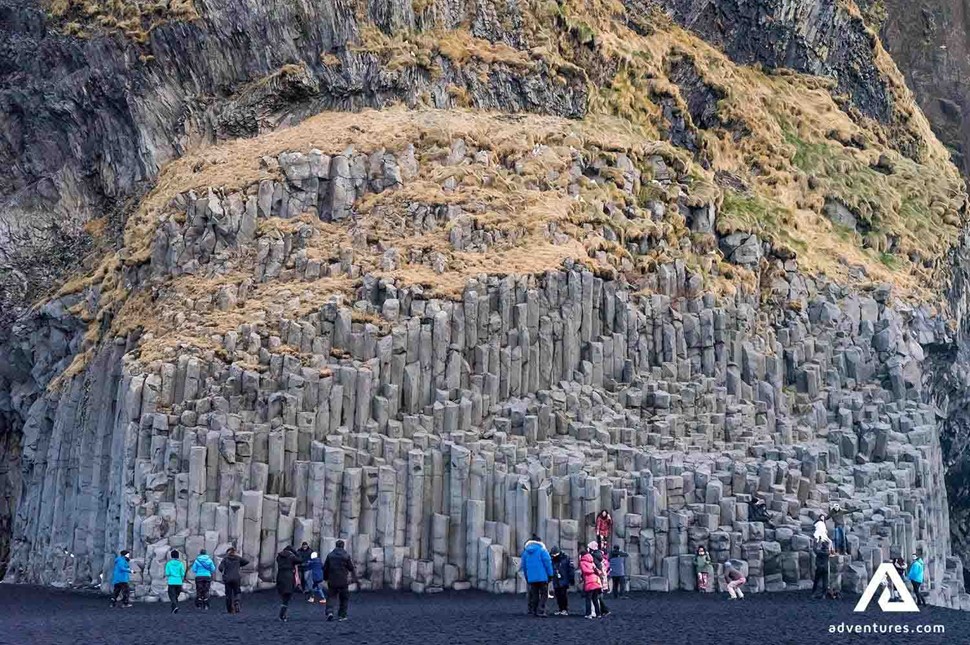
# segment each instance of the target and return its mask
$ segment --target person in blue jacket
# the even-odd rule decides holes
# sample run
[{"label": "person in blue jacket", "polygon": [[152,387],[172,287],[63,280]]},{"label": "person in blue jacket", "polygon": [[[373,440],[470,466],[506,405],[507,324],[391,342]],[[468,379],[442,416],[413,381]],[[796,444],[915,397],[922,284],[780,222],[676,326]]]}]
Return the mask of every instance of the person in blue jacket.
[{"label": "person in blue jacket", "polygon": [[545,605],[548,594],[548,585],[554,574],[551,557],[548,551],[537,535],[533,534],[532,538],[527,542],[521,556],[520,569],[523,573],[528,586],[528,610],[530,615],[540,617],[546,617]]},{"label": "person in blue jacket", "polygon": [[554,546],[550,552],[552,562],[554,571],[553,581],[554,593],[557,601],[558,611],[553,615],[568,616],[568,592],[574,581],[575,575],[575,568],[567,554],[561,551],[558,546]]},{"label": "person in blue jacket", "polygon": [[319,603],[325,605],[327,601],[323,586],[324,579],[323,572],[323,564],[318,553],[313,551],[306,563],[307,568],[306,577],[309,584],[307,591],[308,593],[308,602],[312,603],[316,602],[314,595],[319,601]]},{"label": "person in blue jacket", "polygon": [[195,577],[196,595],[195,602],[195,606],[204,610],[209,610],[209,600],[212,578],[216,568],[214,563],[207,553],[205,549],[201,549],[199,554],[191,566],[191,570]]},{"label": "person in blue jacket", "polygon": [[907,576],[912,585],[917,605],[925,606],[927,604],[920,590],[921,586],[924,581],[925,568],[923,560],[920,554],[914,552],[913,558],[908,571]]},{"label": "person in blue jacket", "polygon": [[112,579],[113,589],[111,604],[112,608],[116,606],[119,595],[121,596],[123,607],[131,607],[130,598],[130,577],[131,573],[130,562],[130,552],[127,550],[122,550],[116,557],[114,562]]}]

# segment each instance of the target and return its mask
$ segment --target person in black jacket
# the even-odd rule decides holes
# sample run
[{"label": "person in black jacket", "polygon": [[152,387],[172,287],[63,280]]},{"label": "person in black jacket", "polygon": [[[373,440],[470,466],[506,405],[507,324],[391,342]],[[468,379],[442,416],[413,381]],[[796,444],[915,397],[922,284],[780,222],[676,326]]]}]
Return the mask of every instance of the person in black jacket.
[{"label": "person in black jacket", "polygon": [[823,598],[828,590],[829,574],[829,560],[832,550],[832,545],[830,541],[826,539],[817,540],[813,550],[815,557],[815,572],[812,592],[814,598]]},{"label": "person in black jacket", "polygon": [[307,568],[312,552],[313,552],[308,543],[304,541],[296,552],[300,557],[299,572],[299,583],[304,593],[309,597],[311,593],[312,584],[307,578]]},{"label": "person in black jacket", "polygon": [[248,565],[249,561],[239,556],[234,547],[230,547],[227,551],[225,556],[219,564],[219,570],[222,574],[222,579],[225,589],[225,593],[227,613],[231,614],[240,612],[241,574],[241,568]]},{"label": "person in black jacket", "polygon": [[338,620],[346,620],[349,602],[349,586],[351,582],[357,583],[358,579],[355,567],[350,556],[344,548],[345,544],[343,540],[337,540],[334,550],[329,553],[323,565],[323,576],[328,585],[328,592],[331,599],[327,606],[327,621],[334,620],[332,599],[336,596],[339,600]]},{"label": "person in black jacket", "polygon": [[557,602],[558,610],[555,615],[564,616],[568,616],[568,591],[574,581],[575,573],[574,567],[569,557],[556,546],[550,552],[553,565],[554,575],[552,579],[555,597]]},{"label": "person in black jacket", "polygon": [[278,619],[284,622],[288,620],[288,604],[298,585],[297,582],[298,568],[301,562],[300,557],[292,547],[288,545],[276,557],[277,572],[276,581],[276,586],[281,602]]}]

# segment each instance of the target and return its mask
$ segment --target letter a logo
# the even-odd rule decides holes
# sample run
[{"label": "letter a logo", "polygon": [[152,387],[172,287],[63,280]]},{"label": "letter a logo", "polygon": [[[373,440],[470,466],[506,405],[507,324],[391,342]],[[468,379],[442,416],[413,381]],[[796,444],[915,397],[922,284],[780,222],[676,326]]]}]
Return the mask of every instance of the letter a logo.
[{"label": "letter a logo", "polygon": [[890,602],[890,589],[888,585],[883,588],[883,592],[878,600],[878,604],[881,610],[887,612],[918,612],[919,610],[910,592],[894,567],[891,563],[882,563],[871,578],[865,590],[854,609],[854,612],[864,612],[868,606],[879,587],[883,586],[883,582],[888,578],[889,584],[893,586],[899,595],[901,601],[895,602]]}]

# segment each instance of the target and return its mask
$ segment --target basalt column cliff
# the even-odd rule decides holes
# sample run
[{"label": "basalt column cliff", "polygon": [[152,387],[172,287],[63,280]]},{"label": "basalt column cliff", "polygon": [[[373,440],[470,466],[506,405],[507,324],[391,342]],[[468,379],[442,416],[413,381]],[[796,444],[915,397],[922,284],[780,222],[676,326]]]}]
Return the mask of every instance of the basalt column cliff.
[{"label": "basalt column cliff", "polygon": [[[0,0],[4,122],[0,159],[13,170],[0,182],[0,239],[5,330],[0,349],[0,556],[7,582],[105,586],[114,551],[131,548],[135,598],[165,595],[164,560],[170,548],[221,554],[233,544],[249,559],[243,588],[271,587],[277,550],[305,540],[322,552],[344,538],[368,589],[523,591],[517,555],[532,532],[571,553],[593,537],[595,512],[610,509],[634,589],[693,589],[693,549],[705,545],[719,566],[734,560],[755,592],[811,588],[813,520],[836,503],[847,511],[848,553],[832,558],[834,584],[858,592],[889,556],[924,551],[932,603],[970,609],[961,560],[952,547],[942,434],[958,378],[967,299],[966,191],[961,177],[878,40],[851,1],[796,2],[379,0],[100,2]],[[748,520],[750,499],[765,499],[773,524]]]}]

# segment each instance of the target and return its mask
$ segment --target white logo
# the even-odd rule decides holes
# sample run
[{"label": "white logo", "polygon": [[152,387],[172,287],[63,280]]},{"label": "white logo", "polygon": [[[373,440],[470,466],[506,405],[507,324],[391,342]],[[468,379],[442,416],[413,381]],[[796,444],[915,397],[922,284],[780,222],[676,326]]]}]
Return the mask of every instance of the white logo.
[{"label": "white logo", "polygon": [[[878,604],[881,610],[887,612],[918,612],[919,610],[910,592],[896,570],[892,563],[882,563],[871,578],[865,590],[854,609],[854,612],[864,612],[868,606],[879,587],[883,587],[883,592],[878,600]],[[891,601],[890,585],[895,588],[900,600],[896,602]],[[888,578],[889,585],[883,585]]]}]

